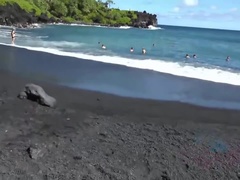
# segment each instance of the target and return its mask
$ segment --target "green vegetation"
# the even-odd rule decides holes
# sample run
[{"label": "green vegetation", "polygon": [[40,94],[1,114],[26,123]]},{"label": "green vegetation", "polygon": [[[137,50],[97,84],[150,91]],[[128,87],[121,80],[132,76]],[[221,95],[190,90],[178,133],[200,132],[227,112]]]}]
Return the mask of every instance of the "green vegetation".
[{"label": "green vegetation", "polygon": [[33,12],[38,16],[42,13],[41,9],[33,3],[33,0],[0,0],[0,6],[4,6],[8,4],[12,4],[16,3],[20,5],[19,6],[27,12],[29,12],[27,13]]},{"label": "green vegetation", "polygon": [[137,19],[137,14],[133,11],[127,11],[116,9],[109,8],[115,3],[111,0],[107,0],[103,2],[102,0],[45,0],[0,0],[0,6],[5,6],[8,2],[9,4],[18,3],[21,8],[27,12],[33,12],[37,17],[43,13],[48,15],[48,17],[53,17],[64,20],[66,22],[74,22],[76,21],[86,23],[97,23],[105,25],[131,25],[133,20]]}]

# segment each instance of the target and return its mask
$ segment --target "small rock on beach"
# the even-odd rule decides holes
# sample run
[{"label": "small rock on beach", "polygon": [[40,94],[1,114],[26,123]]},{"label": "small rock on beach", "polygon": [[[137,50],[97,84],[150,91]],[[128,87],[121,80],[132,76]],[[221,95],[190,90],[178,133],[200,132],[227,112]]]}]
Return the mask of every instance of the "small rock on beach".
[{"label": "small rock on beach", "polygon": [[35,101],[42,105],[44,105],[50,107],[55,107],[57,102],[56,99],[46,93],[42,87],[38,85],[34,84],[26,84],[24,90],[20,92],[18,96],[20,99],[24,99],[26,98],[30,100]]}]

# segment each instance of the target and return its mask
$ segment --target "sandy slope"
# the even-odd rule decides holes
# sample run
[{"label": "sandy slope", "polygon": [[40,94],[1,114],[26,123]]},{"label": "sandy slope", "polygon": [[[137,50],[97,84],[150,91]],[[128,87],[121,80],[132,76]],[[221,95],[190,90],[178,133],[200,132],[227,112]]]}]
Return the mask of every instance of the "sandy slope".
[{"label": "sandy slope", "polygon": [[[58,99],[58,107],[54,109],[47,108],[27,100],[20,100],[16,97],[28,80],[19,78],[4,72],[0,72],[0,161],[0,179],[24,179],[53,179],[110,180],[147,180],[210,179],[240,179],[240,171],[239,166],[240,162],[239,123],[240,112],[236,111],[209,109],[185,104],[153,101],[125,98],[94,92],[65,88],[37,82],[51,95]],[[28,148],[33,152],[29,153]]]}]

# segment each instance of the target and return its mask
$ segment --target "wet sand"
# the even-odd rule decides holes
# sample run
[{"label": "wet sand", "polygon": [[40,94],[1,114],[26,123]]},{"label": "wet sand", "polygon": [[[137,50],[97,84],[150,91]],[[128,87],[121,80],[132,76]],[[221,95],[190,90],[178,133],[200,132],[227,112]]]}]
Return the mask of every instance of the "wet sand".
[{"label": "wet sand", "polygon": [[[21,179],[25,180],[29,179],[98,180],[149,180],[208,179],[240,179],[240,135],[240,111],[219,109],[212,109],[175,102],[169,102],[126,98],[97,92],[73,89],[21,78],[0,70],[0,162],[0,179]],[[43,87],[47,92],[58,100],[58,106],[52,109],[38,104],[29,100],[21,100],[17,98],[18,93],[22,90],[25,84],[31,82],[35,83]]]}]

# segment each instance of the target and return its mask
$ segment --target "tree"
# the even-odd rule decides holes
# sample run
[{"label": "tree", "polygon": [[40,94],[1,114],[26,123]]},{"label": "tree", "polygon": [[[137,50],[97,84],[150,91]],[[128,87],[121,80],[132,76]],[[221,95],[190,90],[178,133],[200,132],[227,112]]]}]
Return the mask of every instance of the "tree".
[{"label": "tree", "polygon": [[50,7],[48,1],[40,0],[33,0],[33,3],[42,10],[44,11],[48,11]]},{"label": "tree", "polygon": [[[40,16],[41,14],[45,14],[50,17],[58,18],[67,22],[81,21],[84,23],[98,23],[106,25],[129,25],[133,24],[134,20],[137,19],[137,13],[133,11],[125,11],[117,9],[110,8],[112,4],[114,4],[113,0],[11,0],[13,3],[17,3],[22,9],[29,13],[33,13],[37,16]],[[10,0],[4,0],[0,0],[0,5],[6,5]]]},{"label": "tree", "polygon": [[52,2],[50,6],[50,11],[54,16],[59,17],[59,18],[67,15],[68,10],[64,3],[58,0],[56,0]]},{"label": "tree", "polygon": [[106,0],[106,3],[109,8],[110,8],[111,5],[114,4],[113,0]]}]

